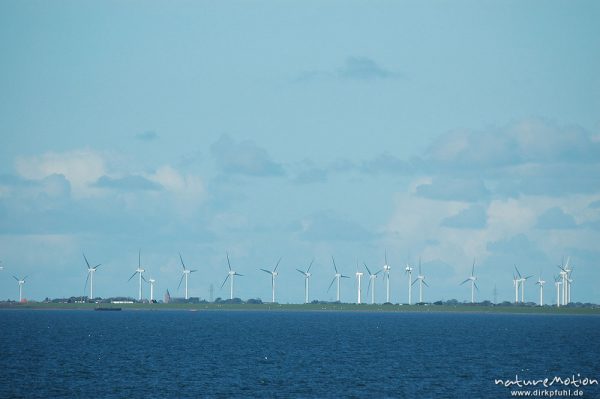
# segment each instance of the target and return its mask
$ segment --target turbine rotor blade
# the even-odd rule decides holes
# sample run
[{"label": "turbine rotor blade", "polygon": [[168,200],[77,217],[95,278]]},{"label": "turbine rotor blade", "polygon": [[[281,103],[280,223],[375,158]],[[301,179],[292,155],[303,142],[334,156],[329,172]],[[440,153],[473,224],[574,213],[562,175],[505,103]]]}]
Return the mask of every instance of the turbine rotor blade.
[{"label": "turbine rotor blade", "polygon": [[314,259],[312,259],[308,268],[306,272],[307,273],[309,272],[314,262]]},{"label": "turbine rotor blade", "polygon": [[328,293],[329,291],[330,290],[332,286],[335,281],[336,278],[334,277],[331,282],[327,290]]},{"label": "turbine rotor blade", "polygon": [[423,284],[428,287],[430,286],[425,282],[427,281],[423,280]]},{"label": "turbine rotor blade", "polygon": [[88,268],[90,268],[89,262],[88,261],[84,253],[82,253]]},{"label": "turbine rotor blade", "polygon": [[183,279],[185,275],[186,274],[182,274],[181,279],[180,277],[180,282],[179,282],[177,290],[179,290],[180,287],[182,283]]},{"label": "turbine rotor blade", "polygon": [[180,260],[184,271],[185,269],[186,271],[186,268],[184,262],[183,262],[181,254],[179,253]]},{"label": "turbine rotor blade", "polygon": [[17,281],[20,281],[17,277],[13,275],[12,277]]},{"label": "turbine rotor blade", "polygon": [[270,271],[262,268],[259,270],[261,270],[267,273],[272,274],[274,273]]},{"label": "turbine rotor blade", "polygon": [[220,288],[222,289],[225,284],[229,278],[231,276],[228,274],[222,284]]},{"label": "turbine rotor blade", "polygon": [[334,257],[332,255],[332,260],[333,264],[336,274],[338,273],[337,267],[335,261]]},{"label": "turbine rotor blade", "polygon": [[300,273],[306,276],[306,272],[303,271],[297,268],[296,270]]},{"label": "turbine rotor blade", "polygon": [[86,279],[84,286],[84,295],[85,293],[85,289],[86,291],[88,281],[89,279],[90,274],[88,271]]},{"label": "turbine rotor blade", "polygon": [[228,254],[228,252],[226,252],[227,259],[228,265],[230,272],[232,269],[231,270],[230,260]]},{"label": "turbine rotor blade", "polygon": [[364,265],[369,274],[369,275],[373,275],[372,274],[365,262],[363,262]]},{"label": "turbine rotor blade", "polygon": [[476,283],[475,282],[473,283],[475,288],[476,288],[477,291],[479,291],[479,289]]},{"label": "turbine rotor blade", "polygon": [[521,274],[518,269],[516,265],[514,265],[515,268],[520,279],[522,277]]},{"label": "turbine rotor blade", "polygon": [[242,274],[240,274],[236,272],[233,274],[236,276],[245,276]]},{"label": "turbine rotor blade", "polygon": [[134,272],[131,276],[127,281],[129,282],[138,272],[136,272],[138,271]]},{"label": "turbine rotor blade", "polygon": [[280,257],[276,264],[275,268],[274,268],[273,272],[276,272],[279,265],[282,259],[281,257]]},{"label": "turbine rotor blade", "polygon": [[462,283],[458,284],[461,285],[471,280],[469,279],[464,280]]},{"label": "turbine rotor blade", "polygon": [[411,286],[415,284],[419,279],[418,278],[416,279],[412,282]]}]

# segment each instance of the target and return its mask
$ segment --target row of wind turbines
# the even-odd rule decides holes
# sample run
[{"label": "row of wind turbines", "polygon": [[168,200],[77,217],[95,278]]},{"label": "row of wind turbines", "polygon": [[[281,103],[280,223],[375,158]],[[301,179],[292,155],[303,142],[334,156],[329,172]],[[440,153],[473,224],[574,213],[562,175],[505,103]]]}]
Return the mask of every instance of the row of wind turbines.
[{"label": "row of wind turbines", "polygon": [[[553,278],[556,289],[556,306],[566,305],[571,302],[571,294],[572,274],[574,267],[570,265],[570,257],[565,264],[564,260],[557,266],[560,270],[559,274]],[[391,268],[387,260],[387,253],[385,253],[385,262],[382,268],[374,272],[363,262],[364,269],[367,273],[369,281],[367,289],[367,297],[371,294],[370,303],[375,304],[375,282],[379,274],[383,272],[386,291],[386,303],[390,303],[390,276]],[[421,261],[419,258],[418,273],[413,281],[413,268],[408,263],[404,269],[407,278],[408,290],[408,305],[412,304],[412,287],[418,283],[419,293],[419,303],[423,303],[423,292],[424,286],[429,287],[422,271]],[[147,279],[144,275],[146,271],[141,264],[141,251],[138,251],[138,267],[127,281],[131,281],[137,274],[138,278],[138,301],[143,299],[142,287],[144,281],[150,285],[150,301],[154,301],[154,287],[156,280],[151,277]],[[525,303],[525,282],[533,276],[523,276],[515,264],[516,275],[513,272],[513,286],[515,290],[515,303]],[[336,301],[340,301],[341,279],[350,279],[350,276],[344,275],[338,268],[334,257],[331,256],[334,274],[326,292],[329,292],[334,284],[336,285]],[[89,298],[93,300],[94,274],[102,264],[91,266],[85,254],[83,254],[87,270],[84,292],[86,291],[89,281]],[[229,254],[226,253],[228,272],[221,285],[221,290],[229,280],[230,299],[234,299],[234,277],[243,275],[232,269]],[[272,270],[262,268],[258,269],[271,276],[271,302],[276,303],[276,279],[279,274],[278,269],[282,259],[280,257]],[[314,263],[314,258],[305,270],[296,269],[304,278],[304,303],[310,303],[310,287],[311,269]],[[189,300],[188,282],[190,275],[199,270],[187,268],[180,253],[179,256],[182,268],[178,291],[185,280],[185,299]],[[475,268],[475,260],[473,262],[470,276],[458,285],[463,285],[469,282],[471,287],[471,303],[475,303],[475,291],[479,289],[476,283]],[[357,262],[356,266],[355,281],[357,290],[356,304],[363,304],[362,291],[362,278],[365,274],[360,270]],[[545,282],[540,275],[536,283],[539,287],[539,305],[544,306],[544,298],[543,291]],[[13,275],[19,286],[19,299],[21,303],[23,296],[23,288],[28,276],[21,278]],[[522,294],[519,300],[519,289]],[[0,271],[4,267],[0,265]]]},{"label": "row of wind turbines", "polygon": [[[566,264],[563,259],[560,265],[557,266],[560,270],[559,274],[554,276],[554,282],[556,289],[556,301],[555,303],[557,307],[571,303],[571,284],[573,283],[572,274],[574,267],[570,265],[570,258],[567,258]],[[531,275],[523,277],[515,264],[516,275],[513,272],[513,286],[515,289],[515,303],[525,303],[525,282],[533,276]],[[541,274],[535,284],[539,286],[539,306],[544,306],[544,286],[546,283]],[[519,286],[521,290],[521,298],[519,301]]]}]

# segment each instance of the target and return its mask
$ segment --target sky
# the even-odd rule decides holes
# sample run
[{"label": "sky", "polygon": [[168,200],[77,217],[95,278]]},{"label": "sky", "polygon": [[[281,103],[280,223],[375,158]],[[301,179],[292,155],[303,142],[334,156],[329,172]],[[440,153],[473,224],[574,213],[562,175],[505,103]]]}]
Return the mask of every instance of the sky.
[{"label": "sky", "polygon": [[[427,283],[423,300],[471,299],[469,285],[460,285],[474,266],[479,289],[475,299],[512,300],[515,264],[523,275],[531,275],[525,286],[526,301],[538,301],[537,277],[546,280],[545,301],[555,301],[554,278],[563,259],[573,265],[572,301],[600,303],[600,40],[600,4],[596,1],[285,1],[55,1],[0,1],[0,262],[0,298],[18,299],[17,277],[28,275],[23,297],[34,300],[82,295],[87,274],[83,252],[93,265],[102,263],[94,277],[94,294],[100,296],[138,296],[137,280],[127,281],[138,265],[138,250],[146,277],[156,279],[156,296],[182,296],[180,255],[193,272],[188,283],[191,296],[228,298],[226,252],[237,272],[235,297],[271,299],[271,276],[258,269],[272,269],[281,256],[275,299],[282,303],[298,303],[304,300],[304,271],[313,259],[310,299],[334,300],[332,255],[341,272],[354,278],[342,280],[341,301],[356,301],[356,266],[374,271],[390,263],[391,302],[407,302],[407,263],[418,269],[419,258]],[[377,302],[385,301],[382,274],[375,282]]]}]

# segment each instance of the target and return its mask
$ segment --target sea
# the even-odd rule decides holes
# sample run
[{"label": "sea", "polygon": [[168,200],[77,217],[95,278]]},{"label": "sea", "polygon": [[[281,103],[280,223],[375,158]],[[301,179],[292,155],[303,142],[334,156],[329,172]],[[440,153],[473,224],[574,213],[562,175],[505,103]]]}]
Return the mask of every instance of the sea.
[{"label": "sea", "polygon": [[[530,397],[573,397],[574,392],[588,398],[600,398],[600,387],[593,380],[600,380],[600,317],[580,315],[525,315],[521,314],[373,312],[141,311],[100,312],[77,310],[0,310],[0,398],[506,398],[518,396],[513,392],[530,391]],[[555,395],[543,394],[542,390],[552,391]]]}]

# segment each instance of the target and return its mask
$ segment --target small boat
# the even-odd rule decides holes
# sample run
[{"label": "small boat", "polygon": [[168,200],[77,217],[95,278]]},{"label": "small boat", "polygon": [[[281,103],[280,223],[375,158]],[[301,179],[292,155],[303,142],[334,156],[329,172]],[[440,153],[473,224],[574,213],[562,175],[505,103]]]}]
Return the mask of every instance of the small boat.
[{"label": "small boat", "polygon": [[120,311],[123,309],[119,307],[97,307],[93,309],[96,311]]}]

